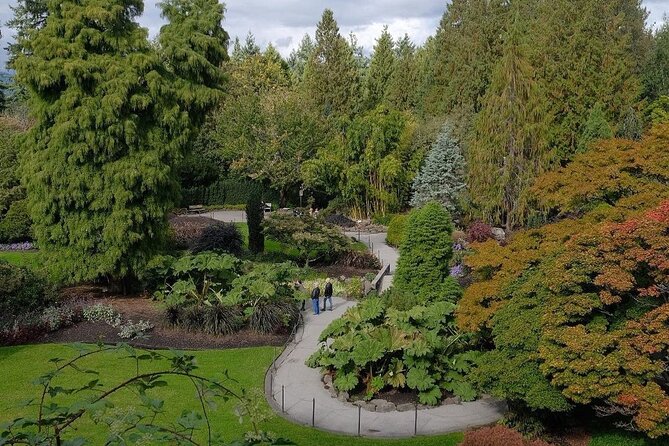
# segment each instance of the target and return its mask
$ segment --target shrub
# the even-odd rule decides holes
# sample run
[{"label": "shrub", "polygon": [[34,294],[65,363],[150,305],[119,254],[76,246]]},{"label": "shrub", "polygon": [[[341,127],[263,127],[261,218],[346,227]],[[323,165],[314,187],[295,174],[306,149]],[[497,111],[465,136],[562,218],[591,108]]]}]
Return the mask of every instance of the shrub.
[{"label": "shrub", "polygon": [[453,230],[450,214],[438,203],[432,201],[421,208],[413,210],[409,215],[405,237],[400,249],[400,255],[393,283],[395,288],[404,293],[415,296],[418,302],[435,298],[443,294],[448,294],[453,287],[454,279],[450,277],[450,267],[449,263],[453,254],[453,244],[451,235]]},{"label": "shrub", "polygon": [[386,241],[390,246],[397,247],[401,246],[404,240],[408,218],[408,216],[403,214],[394,216],[389,223],[387,232]]},{"label": "shrub", "polygon": [[348,251],[340,256],[336,263],[339,265],[361,269],[379,269],[381,266],[379,259],[369,251]]},{"label": "shrub", "polygon": [[445,392],[453,393],[467,401],[473,400],[477,394],[465,378],[476,357],[475,353],[457,353],[455,349],[458,337],[454,330],[453,313],[455,305],[447,301],[436,302],[402,311],[389,307],[382,297],[370,297],[348,310],[343,317],[331,323],[321,335],[319,341],[323,342],[319,350],[307,360],[307,364],[312,367],[322,367],[326,373],[334,374],[334,385],[338,390],[349,392],[358,391],[363,393],[366,399],[370,399],[386,388],[408,388],[418,392],[419,401],[423,404],[437,405]]},{"label": "shrub", "polygon": [[216,252],[220,253],[224,252],[236,255],[240,255],[242,251],[243,243],[242,237],[238,229],[234,224],[228,223],[219,223],[221,222],[205,227],[192,248],[193,253],[199,253],[207,251]]},{"label": "shrub", "polygon": [[242,329],[245,323],[241,307],[226,305],[219,303],[214,303],[210,305],[180,306],[176,305],[167,307],[167,319],[170,324],[184,328],[190,331],[198,331],[214,335],[226,335],[234,333]]},{"label": "shrub", "polygon": [[467,229],[466,233],[467,241],[471,243],[476,242],[481,243],[494,238],[491,226],[487,224],[480,221],[476,221],[470,225]]},{"label": "shrub", "polygon": [[258,187],[254,187],[249,194],[246,207],[247,223],[249,234],[249,247],[250,251],[257,254],[263,252],[265,242],[262,228],[264,217],[264,209],[262,203],[262,199],[261,192]]},{"label": "shrub", "polygon": [[264,234],[276,240],[297,247],[301,259],[308,267],[311,262],[318,261],[322,263],[333,262],[343,253],[348,251],[351,247],[351,240],[343,235],[339,229],[308,215],[296,216],[281,214],[275,214],[266,220],[264,227]]},{"label": "shrub", "polygon": [[43,309],[54,301],[54,295],[43,280],[29,270],[11,265],[0,260],[0,319],[11,319],[21,314],[33,312]]},{"label": "shrub", "polygon": [[92,322],[104,322],[113,327],[117,327],[121,325],[121,316],[111,305],[96,304],[91,306],[84,308],[82,314],[85,321]]},{"label": "shrub", "polygon": [[364,286],[362,278],[358,277],[354,277],[347,280],[344,284],[344,291],[346,298],[356,300],[360,300],[364,298]]},{"label": "shrub", "polygon": [[0,220],[0,242],[9,243],[28,241],[32,239],[31,222],[27,209],[25,200],[12,202],[7,213]]},{"label": "shrub", "polygon": [[150,322],[141,320],[137,323],[133,323],[130,319],[124,324],[122,325],[120,330],[118,336],[123,339],[129,340],[146,338],[146,332],[153,329],[155,327]]},{"label": "shrub", "polygon": [[459,446],[551,446],[547,442],[538,439],[534,440],[525,439],[521,434],[513,430],[503,426],[494,426],[492,427],[487,427],[465,433],[463,442]]}]

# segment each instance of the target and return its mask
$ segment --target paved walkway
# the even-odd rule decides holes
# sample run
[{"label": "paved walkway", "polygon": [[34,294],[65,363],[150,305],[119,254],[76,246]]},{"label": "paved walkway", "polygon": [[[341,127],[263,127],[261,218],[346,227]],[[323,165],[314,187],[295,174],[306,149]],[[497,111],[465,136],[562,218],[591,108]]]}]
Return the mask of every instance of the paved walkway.
[{"label": "paved walkway", "polygon": [[398,250],[386,244],[386,233],[376,233],[374,234],[354,232],[346,232],[346,235],[356,239],[368,246],[369,250],[377,256],[384,266],[386,265],[390,265],[390,273],[384,277],[381,282],[380,287],[381,292],[385,291],[392,286],[393,277],[399,256]]},{"label": "paved walkway", "polygon": [[199,214],[189,214],[189,216],[196,217],[200,216],[204,217],[208,217],[217,220],[230,223],[241,223],[246,222],[246,215],[245,211],[229,210],[222,210],[218,211],[211,211]]},{"label": "paved walkway", "polygon": [[[283,398],[284,417],[301,424],[311,426],[313,417],[313,425],[320,429],[345,434],[358,435],[358,408],[349,403],[345,403],[331,397],[321,381],[319,370],[307,367],[304,362],[317,348],[320,334],[330,322],[342,316],[354,303],[338,298],[334,298],[334,311],[328,311],[316,316],[309,311],[305,313],[304,328],[287,348],[267,374],[266,387],[269,402],[278,413],[282,413],[282,392]],[[442,406],[417,412],[416,430],[418,435],[447,433],[465,430],[469,428],[493,423],[500,419],[506,410],[506,405],[502,402],[486,399],[473,402]],[[377,437],[409,437],[414,435],[415,411],[401,412],[378,413],[361,410],[360,431],[362,436]]]}]

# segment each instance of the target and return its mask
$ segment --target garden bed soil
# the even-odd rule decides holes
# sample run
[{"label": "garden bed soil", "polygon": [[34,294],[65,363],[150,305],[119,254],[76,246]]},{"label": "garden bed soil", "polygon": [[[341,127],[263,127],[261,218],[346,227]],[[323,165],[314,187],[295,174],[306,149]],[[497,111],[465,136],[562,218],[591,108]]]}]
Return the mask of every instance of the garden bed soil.
[{"label": "garden bed soil", "polygon": [[[87,300],[110,305],[116,309],[122,316],[123,321],[131,320],[135,322],[142,320],[151,322],[156,328],[148,332],[148,338],[128,342],[133,345],[157,349],[173,348],[180,349],[220,349],[265,346],[283,346],[289,337],[289,333],[273,334],[261,334],[246,329],[231,335],[219,336],[189,331],[169,325],[165,319],[161,305],[144,295],[123,296],[109,295],[103,288],[92,286],[80,286],[63,290],[62,294],[64,298]],[[119,329],[102,322],[93,323],[84,321],[75,325],[43,336],[35,341],[43,343],[101,342],[111,344],[127,341],[118,336]]]}]

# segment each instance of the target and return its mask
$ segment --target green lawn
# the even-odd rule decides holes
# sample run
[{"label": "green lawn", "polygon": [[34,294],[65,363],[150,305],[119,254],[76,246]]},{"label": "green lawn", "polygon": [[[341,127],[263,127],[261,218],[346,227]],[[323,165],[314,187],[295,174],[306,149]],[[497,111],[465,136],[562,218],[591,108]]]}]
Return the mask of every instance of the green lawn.
[{"label": "green lawn", "polygon": [[[70,358],[77,353],[65,345],[35,345],[0,348],[0,396],[0,417],[2,421],[29,414],[34,408],[20,407],[25,400],[38,396],[38,388],[30,383],[35,378],[52,368],[48,361],[52,357]],[[200,373],[213,378],[227,369],[231,377],[239,381],[241,387],[249,389],[262,387],[265,372],[272,360],[275,350],[270,347],[196,352]],[[292,424],[278,416],[265,424],[264,429],[291,439],[300,445],[374,445],[389,444],[395,446],[454,446],[461,440],[461,434],[388,441],[343,437]],[[101,371],[101,382],[109,384],[117,383],[134,373],[134,362],[110,353],[85,360],[83,366]],[[172,379],[174,385],[161,389],[161,395],[166,399],[166,416],[172,420],[185,408],[196,408],[197,404],[192,387]],[[212,417],[217,432],[221,432],[228,438],[236,438],[249,429],[249,424],[240,425],[238,419],[233,413],[234,403],[222,404]],[[86,419],[79,426],[78,434],[93,439],[95,444],[100,444],[104,430]],[[77,380],[91,380],[90,375],[83,375],[72,371],[57,383],[65,387],[76,386]],[[114,402],[119,407],[130,404],[136,399],[128,392],[117,396]]]},{"label": "green lawn", "polygon": [[39,265],[39,259],[38,252],[34,251],[26,251],[8,252],[0,251],[0,259],[17,266],[24,267],[31,269],[37,269]]}]

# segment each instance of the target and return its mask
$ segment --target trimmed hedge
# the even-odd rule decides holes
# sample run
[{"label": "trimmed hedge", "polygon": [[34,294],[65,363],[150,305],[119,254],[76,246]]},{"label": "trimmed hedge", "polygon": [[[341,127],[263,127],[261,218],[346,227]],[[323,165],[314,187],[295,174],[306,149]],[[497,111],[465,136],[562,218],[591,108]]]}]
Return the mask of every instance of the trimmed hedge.
[{"label": "trimmed hedge", "polygon": [[[225,179],[217,182],[208,187],[187,188],[182,190],[182,206],[186,207],[190,205],[204,205],[208,206],[221,205],[238,205],[247,203],[249,198],[250,193],[254,188],[258,187],[257,183],[248,180],[230,179]],[[270,189],[263,188],[262,194],[263,201],[278,204],[279,200],[279,193]]]},{"label": "trimmed hedge", "polygon": [[12,202],[5,216],[0,218],[0,243],[11,243],[28,241],[32,239],[31,220],[28,214],[25,200]]}]

